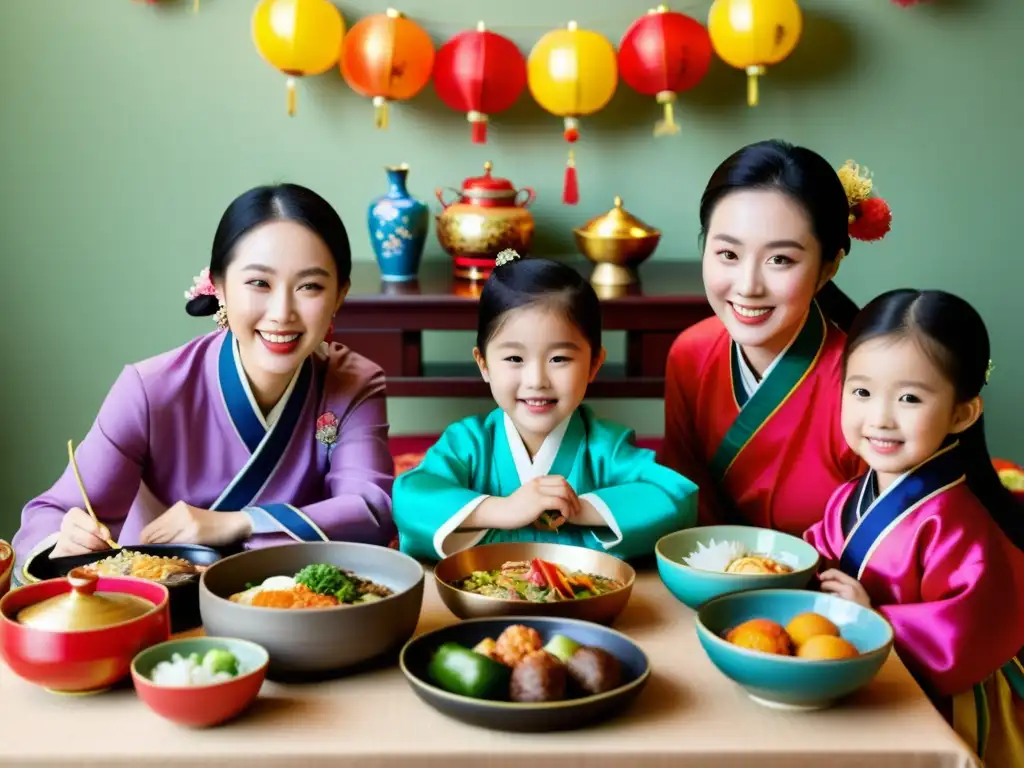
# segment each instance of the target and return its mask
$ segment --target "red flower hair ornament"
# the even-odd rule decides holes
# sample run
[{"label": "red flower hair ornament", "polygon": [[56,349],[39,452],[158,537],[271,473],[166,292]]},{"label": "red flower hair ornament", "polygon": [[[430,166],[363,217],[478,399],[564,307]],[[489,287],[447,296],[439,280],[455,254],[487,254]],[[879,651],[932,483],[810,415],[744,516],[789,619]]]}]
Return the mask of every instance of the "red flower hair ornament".
[{"label": "red flower hair ornament", "polygon": [[876,241],[881,239],[891,230],[892,213],[887,201],[873,194],[873,181],[867,169],[860,166],[852,160],[848,160],[837,172],[846,193],[850,208],[849,219],[849,235],[855,239],[865,241]]}]

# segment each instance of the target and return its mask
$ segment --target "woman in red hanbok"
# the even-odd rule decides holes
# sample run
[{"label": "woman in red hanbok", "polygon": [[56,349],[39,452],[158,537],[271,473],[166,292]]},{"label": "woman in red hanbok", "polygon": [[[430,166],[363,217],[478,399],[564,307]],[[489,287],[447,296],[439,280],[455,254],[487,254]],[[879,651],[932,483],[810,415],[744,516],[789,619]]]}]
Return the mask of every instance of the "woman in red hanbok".
[{"label": "woman in red hanbok", "polygon": [[852,320],[857,308],[832,282],[842,258],[850,251],[851,235],[875,240],[888,230],[889,211],[882,200],[870,197],[870,182],[850,163],[838,171],[813,151],[772,140],[745,147],[722,164],[713,175],[702,197],[700,215],[704,245],[703,270],[705,292],[716,315],[682,332],[673,344],[667,362],[665,402],[665,437],[659,460],[698,483],[700,524],[741,523],[767,527],[798,535],[819,519],[835,486],[863,472],[861,459],[844,444],[839,422],[840,362],[845,335],[842,331]]}]

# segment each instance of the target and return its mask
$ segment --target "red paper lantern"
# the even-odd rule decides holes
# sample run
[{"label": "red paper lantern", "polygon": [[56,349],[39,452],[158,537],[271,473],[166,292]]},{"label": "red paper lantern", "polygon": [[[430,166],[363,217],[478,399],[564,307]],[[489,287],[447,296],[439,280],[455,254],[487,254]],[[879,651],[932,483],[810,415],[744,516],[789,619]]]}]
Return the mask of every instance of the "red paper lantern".
[{"label": "red paper lantern", "polygon": [[710,67],[713,51],[708,31],[700,22],[682,13],[671,11],[664,4],[632,23],[621,40],[618,53],[618,64],[621,77],[631,88],[646,96],[654,96],[664,108],[664,119],[657,123],[654,132],[656,136],[679,132],[673,116],[673,105],[678,93],[692,89],[705,77]]},{"label": "red paper lantern", "polygon": [[474,143],[485,143],[488,115],[506,110],[514,104],[526,87],[527,73],[525,57],[510,39],[485,29],[484,22],[479,22],[475,30],[461,32],[450,39],[437,52],[434,65],[433,78],[435,90],[442,101],[453,110],[466,112],[471,125],[471,138]]}]

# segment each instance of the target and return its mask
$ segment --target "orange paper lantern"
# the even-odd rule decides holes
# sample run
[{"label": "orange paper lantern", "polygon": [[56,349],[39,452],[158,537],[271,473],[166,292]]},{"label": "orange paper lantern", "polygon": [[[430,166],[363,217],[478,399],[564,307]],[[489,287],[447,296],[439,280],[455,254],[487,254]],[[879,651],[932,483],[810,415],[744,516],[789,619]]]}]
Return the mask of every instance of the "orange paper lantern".
[{"label": "orange paper lantern", "polygon": [[363,19],[352,27],[345,37],[341,52],[340,69],[345,82],[357,93],[374,101],[376,128],[386,128],[388,123],[388,102],[412,99],[429,83],[435,57],[435,48],[429,36],[422,28],[395,9],[388,9],[386,13],[374,15]]}]

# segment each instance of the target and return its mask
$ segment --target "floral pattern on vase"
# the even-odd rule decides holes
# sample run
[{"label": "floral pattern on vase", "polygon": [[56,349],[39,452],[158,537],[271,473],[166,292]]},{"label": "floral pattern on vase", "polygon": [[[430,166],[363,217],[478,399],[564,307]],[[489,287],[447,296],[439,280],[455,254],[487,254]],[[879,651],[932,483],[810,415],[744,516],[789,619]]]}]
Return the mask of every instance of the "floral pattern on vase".
[{"label": "floral pattern on vase", "polygon": [[385,167],[389,186],[387,193],[372,200],[368,213],[368,224],[371,242],[383,280],[396,282],[416,280],[427,236],[429,212],[427,205],[409,194],[406,186],[409,167],[404,165]]}]

